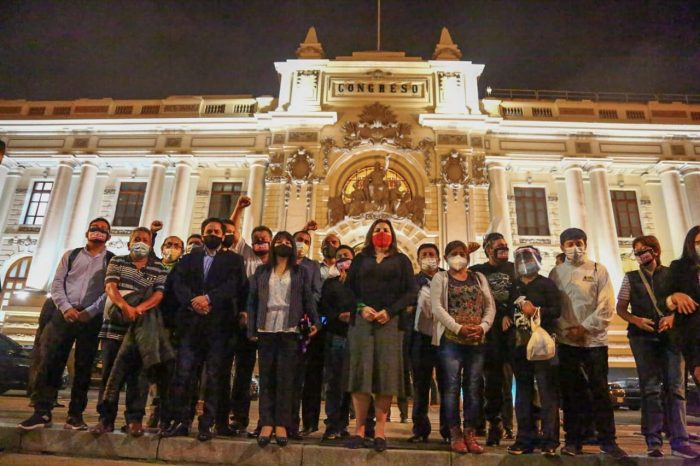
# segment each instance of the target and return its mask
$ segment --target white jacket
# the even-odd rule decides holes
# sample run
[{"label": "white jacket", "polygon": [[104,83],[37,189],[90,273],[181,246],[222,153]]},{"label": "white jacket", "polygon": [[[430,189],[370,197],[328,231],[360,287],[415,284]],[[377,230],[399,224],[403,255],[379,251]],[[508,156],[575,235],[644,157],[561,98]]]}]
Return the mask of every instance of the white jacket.
[{"label": "white jacket", "polygon": [[[461,326],[448,312],[448,287],[449,279],[447,271],[439,271],[432,279],[430,287],[431,303],[434,327],[433,332],[432,344],[436,346],[440,346],[440,340],[446,328],[458,335]],[[486,334],[490,329],[494,321],[496,312],[494,300],[487,280],[484,275],[478,272],[469,271],[470,274],[476,273],[477,278],[484,295],[484,308],[480,325]]]},{"label": "white jacket", "polygon": [[[553,280],[559,289],[561,298],[561,315],[557,322],[557,342],[573,346],[586,347],[597,347],[608,346],[608,328],[615,313],[615,299],[613,287],[606,268],[601,264],[586,259],[581,265],[573,265],[568,261],[555,267],[550,273],[549,278]],[[582,325],[588,331],[584,343],[571,341],[566,336],[567,328]]]}]

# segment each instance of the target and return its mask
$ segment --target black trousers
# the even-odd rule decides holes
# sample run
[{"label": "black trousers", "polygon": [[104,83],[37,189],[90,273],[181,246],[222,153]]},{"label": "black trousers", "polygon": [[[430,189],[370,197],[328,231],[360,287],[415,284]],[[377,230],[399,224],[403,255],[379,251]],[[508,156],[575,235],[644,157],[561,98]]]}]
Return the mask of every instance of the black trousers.
[{"label": "black trousers", "polygon": [[218,395],[217,412],[215,422],[216,426],[227,426],[228,424],[231,399],[231,387],[232,369],[235,351],[235,342],[230,338],[226,343],[224,354],[221,361],[221,373],[217,383],[217,397]]},{"label": "black trousers", "polygon": [[224,371],[223,364],[230,335],[223,333],[211,332],[206,329],[194,327],[183,332],[178,350],[177,366],[171,389],[171,411],[173,419],[177,422],[187,423],[191,421],[192,411],[191,405],[194,387],[193,380],[199,377],[201,366],[205,364],[204,382],[205,387],[204,398],[205,403],[203,415],[199,418],[199,431],[206,430],[213,426],[216,420],[219,397],[219,381]]},{"label": "black trousers", "polygon": [[250,390],[252,378],[257,356],[257,343],[250,341],[243,332],[236,343],[234,355],[234,374],[230,400],[230,410],[235,421],[239,424],[240,428],[246,428],[249,423],[249,417],[251,401],[251,394]]},{"label": "black trousers", "polygon": [[338,434],[346,430],[349,423],[349,416],[351,401],[350,394],[344,390],[342,384],[343,374],[347,348],[347,337],[343,335],[337,335],[330,332],[326,332],[325,362],[324,373],[326,388],[326,402],[325,407],[327,419],[326,432]]},{"label": "black trousers", "polygon": [[259,414],[261,426],[282,426],[288,428],[292,425],[292,413],[295,388],[295,375],[298,371],[301,355],[296,333],[279,333],[260,333],[258,342],[260,381]]},{"label": "black trousers", "polygon": [[325,357],[324,358],[325,340],[325,329],[321,329],[313,338],[309,346],[306,359],[304,385],[302,395],[302,421],[304,428],[311,428],[318,429],[319,420],[321,411],[321,397],[324,377],[323,373]]},{"label": "black trousers", "polygon": [[[441,370],[438,357],[438,347],[433,345],[430,336],[414,331],[412,337],[410,352],[410,358],[413,380],[413,408],[412,412],[413,428],[413,434],[419,436],[426,436],[430,435],[432,428],[429,418],[430,394],[434,371],[436,374],[438,391],[443,392],[441,376]],[[444,411],[444,404],[440,403],[440,433],[443,438],[449,438],[449,428],[446,424],[446,417]]]},{"label": "black trousers", "polygon": [[74,376],[71,391],[71,399],[68,412],[68,416],[80,416],[85,411],[92,369],[98,346],[98,336],[102,323],[101,316],[94,318],[86,323],[77,322],[73,323],[67,322],[59,311],[53,314],[42,330],[35,349],[38,353],[32,393],[31,398],[35,405],[35,409],[38,413],[50,414],[62,381],[62,377],[71,349],[75,343],[74,362]]},{"label": "black trousers", "polygon": [[[36,331],[33,346],[31,364],[29,370],[27,393],[30,397],[33,391],[38,369],[42,359],[42,354],[40,342],[40,339],[44,329],[49,322],[51,322],[54,316],[61,314],[51,299],[46,299],[41,309],[38,321],[38,327]],[[60,385],[62,376],[62,373],[51,383],[55,385]]]},{"label": "black trousers", "polygon": [[[98,398],[97,410],[103,423],[113,425],[116,419],[120,390],[126,384],[126,407],[125,414],[126,422],[140,422],[145,414],[145,407],[147,400],[148,386],[145,377],[141,377],[140,364],[140,357],[136,354],[129,354],[125,365],[120,364],[121,368],[113,376],[116,361],[122,345],[122,341],[110,339],[101,339],[102,356],[103,366],[102,381]],[[134,358],[138,359],[139,367],[135,366]],[[112,384],[109,383],[112,377]]]},{"label": "black trousers", "polygon": [[[559,368],[564,420],[565,440],[566,444],[580,445],[585,438],[586,422],[586,414],[590,412],[594,420],[600,444],[604,446],[615,444],[616,433],[613,409],[609,396],[608,387],[608,347],[585,348],[559,344],[558,349],[560,364]],[[589,389],[592,398],[589,403],[580,395]]]},{"label": "black trousers", "polygon": [[511,351],[504,337],[487,340],[485,345],[484,378],[484,416],[491,426],[504,425],[511,429],[513,424],[513,407],[511,390],[512,384]]}]

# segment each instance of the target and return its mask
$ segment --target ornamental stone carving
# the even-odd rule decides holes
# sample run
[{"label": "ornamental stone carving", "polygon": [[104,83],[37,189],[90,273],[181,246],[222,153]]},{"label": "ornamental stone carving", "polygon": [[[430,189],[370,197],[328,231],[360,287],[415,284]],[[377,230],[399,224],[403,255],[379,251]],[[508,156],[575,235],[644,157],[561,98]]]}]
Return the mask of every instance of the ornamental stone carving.
[{"label": "ornamental stone carving", "polygon": [[388,166],[388,158],[384,166],[378,160],[371,171],[363,178],[355,179],[349,189],[337,196],[330,197],[328,201],[329,215],[329,225],[335,225],[346,217],[373,219],[385,217],[410,220],[421,228],[424,223],[425,207],[426,203],[424,196],[412,196],[410,191],[399,183],[403,182],[396,179],[387,180]]},{"label": "ornamental stone carving", "polygon": [[313,156],[302,147],[290,155],[286,167],[286,173],[291,181],[298,184],[302,184],[312,179],[315,162]]},{"label": "ornamental stone carving", "polygon": [[359,121],[348,121],[343,126],[345,147],[350,149],[360,145],[367,144],[373,145],[378,144],[385,144],[392,145],[404,149],[411,149],[411,125],[403,123],[399,123],[395,114],[388,107],[377,102],[365,107],[359,117]]},{"label": "ornamental stone carving", "polygon": [[284,154],[280,152],[278,153],[271,153],[269,157],[269,162],[268,167],[266,171],[266,181],[273,182],[281,182],[285,179],[284,162]]},{"label": "ornamental stone carving", "polygon": [[466,156],[453,149],[450,153],[442,155],[440,164],[441,168],[440,176],[445,185],[454,189],[460,187],[484,185],[488,184],[485,163],[485,157],[482,155],[472,155]]}]

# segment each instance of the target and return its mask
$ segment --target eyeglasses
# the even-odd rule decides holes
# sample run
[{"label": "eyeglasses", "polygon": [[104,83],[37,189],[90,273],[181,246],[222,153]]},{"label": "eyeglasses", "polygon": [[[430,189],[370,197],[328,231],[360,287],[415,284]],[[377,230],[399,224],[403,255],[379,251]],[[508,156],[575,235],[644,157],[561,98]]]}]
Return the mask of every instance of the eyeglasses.
[{"label": "eyeglasses", "polygon": [[653,250],[651,249],[644,249],[646,250],[642,250],[633,252],[633,254],[637,257],[639,257],[647,253],[649,253],[653,254]]}]

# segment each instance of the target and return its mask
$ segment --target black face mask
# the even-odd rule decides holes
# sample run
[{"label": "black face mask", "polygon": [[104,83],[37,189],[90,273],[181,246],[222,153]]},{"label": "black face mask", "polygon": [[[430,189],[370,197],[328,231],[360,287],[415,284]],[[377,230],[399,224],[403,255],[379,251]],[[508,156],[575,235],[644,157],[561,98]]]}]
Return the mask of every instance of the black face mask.
[{"label": "black face mask", "polygon": [[336,253],[336,248],[329,244],[325,244],[327,245],[323,245],[322,249],[321,249],[323,256],[327,259],[331,259],[335,257]]},{"label": "black face mask", "polygon": [[230,248],[234,243],[234,235],[232,234],[226,234],[222,242],[222,246],[226,248]]},{"label": "black face mask", "polygon": [[508,261],[508,256],[509,248],[507,247],[498,247],[500,248],[495,248],[493,253],[495,261],[499,263],[504,263]]},{"label": "black face mask", "polygon": [[274,247],[274,251],[277,256],[285,258],[290,257],[292,256],[293,252],[293,248],[290,246],[283,244],[279,244]]},{"label": "black face mask", "polygon": [[203,238],[204,243],[207,248],[211,250],[214,250],[218,248],[222,243],[222,238],[218,236],[212,235],[208,235]]}]

